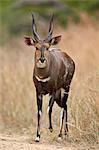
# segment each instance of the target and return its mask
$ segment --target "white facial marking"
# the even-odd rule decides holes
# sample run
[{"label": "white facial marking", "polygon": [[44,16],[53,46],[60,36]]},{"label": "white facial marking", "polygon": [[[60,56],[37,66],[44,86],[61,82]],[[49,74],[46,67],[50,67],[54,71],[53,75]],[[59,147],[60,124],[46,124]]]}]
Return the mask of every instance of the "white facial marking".
[{"label": "white facial marking", "polygon": [[36,65],[38,69],[39,68],[45,68],[46,66],[46,61],[43,63],[40,62],[42,61],[38,61]]}]

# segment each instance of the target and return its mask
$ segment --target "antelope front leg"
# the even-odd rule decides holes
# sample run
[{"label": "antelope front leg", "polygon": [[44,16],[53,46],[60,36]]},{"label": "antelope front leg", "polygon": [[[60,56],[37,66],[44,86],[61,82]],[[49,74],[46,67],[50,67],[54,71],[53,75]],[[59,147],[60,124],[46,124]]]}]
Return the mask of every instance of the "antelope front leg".
[{"label": "antelope front leg", "polygon": [[50,101],[49,99],[49,103],[48,107],[47,112],[49,116],[49,129],[51,133],[53,131],[52,124],[52,118],[51,120],[52,113],[52,109],[54,102],[54,96],[50,95],[49,97]]},{"label": "antelope front leg", "polygon": [[42,111],[42,95],[37,93],[37,110],[38,108],[37,116],[38,120],[37,129],[37,135],[35,141],[35,142],[39,142],[40,140],[40,119]]}]

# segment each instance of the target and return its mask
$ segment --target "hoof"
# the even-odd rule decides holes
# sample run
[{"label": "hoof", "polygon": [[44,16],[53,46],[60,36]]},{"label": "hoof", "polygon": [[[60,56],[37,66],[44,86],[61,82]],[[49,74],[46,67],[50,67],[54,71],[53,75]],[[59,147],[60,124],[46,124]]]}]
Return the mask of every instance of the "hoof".
[{"label": "hoof", "polygon": [[53,128],[49,128],[49,130],[52,134],[53,131]]},{"label": "hoof", "polygon": [[67,138],[68,136],[67,132],[66,134],[65,132],[64,137]]},{"label": "hoof", "polygon": [[62,139],[62,134],[59,134],[58,136],[58,140],[61,141]]},{"label": "hoof", "polygon": [[62,137],[59,137],[58,135],[58,141],[62,141]]},{"label": "hoof", "polygon": [[40,137],[39,136],[35,138],[35,142],[39,142],[40,141]]}]

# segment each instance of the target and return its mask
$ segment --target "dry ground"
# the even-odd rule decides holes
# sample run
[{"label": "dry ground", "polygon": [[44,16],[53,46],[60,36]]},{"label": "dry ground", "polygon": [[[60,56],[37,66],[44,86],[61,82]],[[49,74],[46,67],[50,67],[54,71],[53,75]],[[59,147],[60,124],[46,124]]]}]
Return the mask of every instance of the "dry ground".
[{"label": "dry ground", "polygon": [[98,145],[88,145],[87,143],[87,145],[84,143],[76,144],[78,143],[70,143],[66,141],[63,144],[63,141],[57,141],[52,144],[50,142],[49,144],[47,143],[42,142],[38,143],[33,142],[33,141],[32,137],[26,136],[12,135],[4,134],[0,134],[0,150],[98,150],[99,146],[98,148]]},{"label": "dry ground", "polygon": [[50,135],[48,131],[48,117],[46,113],[47,107],[47,98],[44,98],[43,105],[42,125],[41,129],[42,133],[42,139],[40,144],[35,144],[33,141],[35,137],[36,129],[36,121],[37,123],[36,114],[36,103],[35,90],[34,86],[32,82],[33,62],[33,58],[34,52],[31,47],[27,47],[24,43],[23,36],[19,38],[9,39],[9,43],[6,43],[4,47],[0,47],[0,132],[3,134],[0,134],[0,150],[18,150],[22,149],[26,150],[31,149],[36,150],[55,149],[78,150],[85,150],[98,149],[99,127],[99,26],[84,17],[79,25],[69,25],[68,29],[62,29],[58,28],[55,30],[55,34],[62,34],[62,40],[59,45],[62,50],[67,52],[74,60],[76,65],[76,71],[72,82],[69,99],[68,100],[68,117],[69,133],[70,137],[60,143],[56,140],[59,128],[59,115],[60,109],[55,104],[53,111],[53,120],[54,132]]}]

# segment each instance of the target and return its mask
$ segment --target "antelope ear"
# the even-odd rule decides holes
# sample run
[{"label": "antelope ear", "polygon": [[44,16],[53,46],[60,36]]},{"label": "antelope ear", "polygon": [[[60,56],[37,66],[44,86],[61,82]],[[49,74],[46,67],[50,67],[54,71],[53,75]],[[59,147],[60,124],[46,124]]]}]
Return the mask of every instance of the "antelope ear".
[{"label": "antelope ear", "polygon": [[25,39],[25,43],[30,46],[35,44],[35,42],[32,38],[25,36],[24,39]]},{"label": "antelope ear", "polygon": [[58,44],[61,39],[61,35],[54,37],[50,40],[50,44],[53,45],[54,45]]}]

